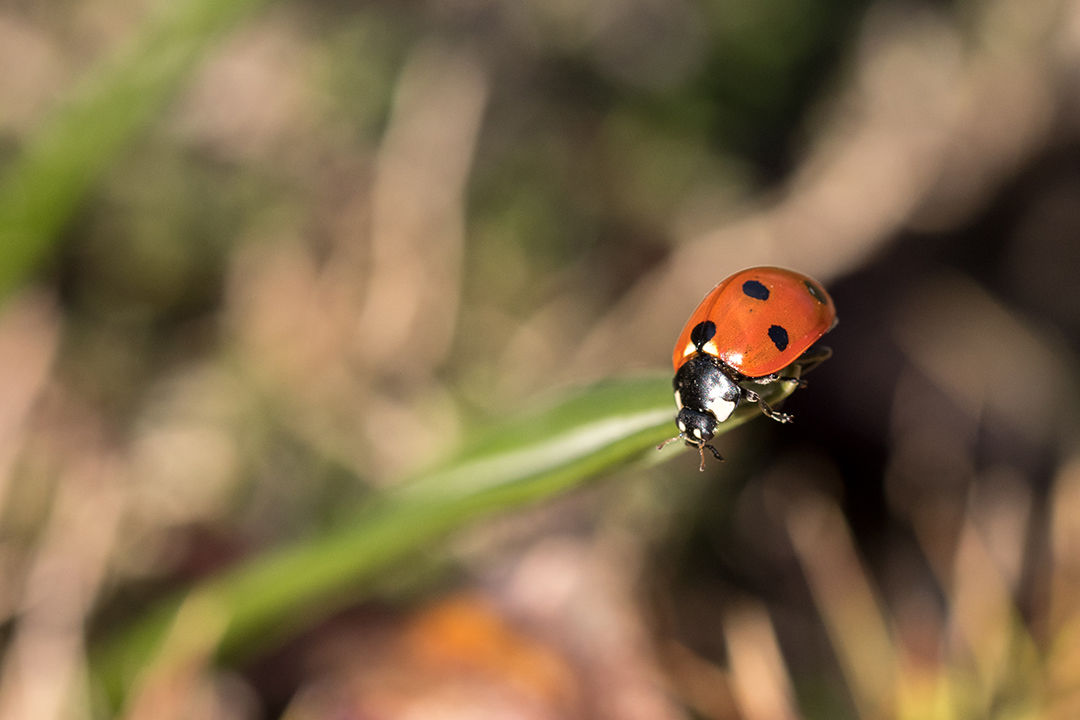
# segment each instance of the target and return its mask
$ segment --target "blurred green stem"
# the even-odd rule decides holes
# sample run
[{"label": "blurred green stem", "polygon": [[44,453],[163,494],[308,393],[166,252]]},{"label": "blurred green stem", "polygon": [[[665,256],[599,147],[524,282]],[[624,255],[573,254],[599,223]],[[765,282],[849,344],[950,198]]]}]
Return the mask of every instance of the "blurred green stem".
[{"label": "blurred green stem", "polygon": [[19,154],[0,177],[0,299],[6,296],[45,259],[60,233],[94,183],[116,158],[125,144],[160,113],[213,42],[248,13],[269,0],[188,0],[161,5],[163,14],[139,33],[126,50],[94,71],[67,102],[55,112],[23,144]]},{"label": "blurred green stem", "polygon": [[[114,703],[119,703],[147,668],[188,667],[195,653],[236,660],[366,595],[379,575],[419,553],[439,550],[438,540],[486,516],[507,512],[544,500],[583,484],[643,455],[658,457],[654,446],[674,433],[674,405],[666,376],[605,382],[570,395],[548,409],[510,420],[471,443],[462,452],[358,511],[353,520],[333,531],[257,557],[160,606],[104,644],[94,658],[93,668]],[[184,627],[221,629],[195,648],[171,650],[170,635],[190,635]],[[755,405],[746,404],[717,430],[721,434],[761,414]],[[780,383],[760,388],[769,403],[779,402],[793,390],[792,384]],[[698,459],[673,446],[664,453],[695,469]]]}]

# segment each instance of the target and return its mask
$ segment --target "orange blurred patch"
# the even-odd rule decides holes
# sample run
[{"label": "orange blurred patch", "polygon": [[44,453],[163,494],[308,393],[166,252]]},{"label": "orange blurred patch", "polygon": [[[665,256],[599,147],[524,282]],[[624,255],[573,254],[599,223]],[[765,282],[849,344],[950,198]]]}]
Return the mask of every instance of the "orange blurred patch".
[{"label": "orange blurred patch", "polygon": [[575,694],[572,670],[558,654],[539,640],[513,627],[491,602],[478,595],[464,593],[449,597],[422,612],[403,633],[402,649],[429,672],[475,674],[510,685],[517,691],[530,694],[547,701],[559,703],[571,701]]}]

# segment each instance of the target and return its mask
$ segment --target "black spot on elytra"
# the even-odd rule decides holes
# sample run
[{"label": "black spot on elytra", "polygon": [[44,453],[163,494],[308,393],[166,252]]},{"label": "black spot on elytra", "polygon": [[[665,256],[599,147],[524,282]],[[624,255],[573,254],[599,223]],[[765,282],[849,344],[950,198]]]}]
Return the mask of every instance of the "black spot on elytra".
[{"label": "black spot on elytra", "polygon": [[703,321],[695,326],[692,330],[690,338],[692,343],[698,350],[716,334],[716,325],[711,321]]},{"label": "black spot on elytra", "polygon": [[825,296],[823,290],[810,281],[806,280],[804,284],[811,296],[817,301],[822,304],[825,304]]},{"label": "black spot on elytra", "polygon": [[769,298],[770,293],[767,287],[757,280],[749,280],[743,283],[742,288],[743,293],[748,296],[755,299],[764,301]]},{"label": "black spot on elytra", "polygon": [[788,345],[789,339],[786,329],[778,325],[772,325],[768,331],[768,336],[779,351],[784,351]]}]

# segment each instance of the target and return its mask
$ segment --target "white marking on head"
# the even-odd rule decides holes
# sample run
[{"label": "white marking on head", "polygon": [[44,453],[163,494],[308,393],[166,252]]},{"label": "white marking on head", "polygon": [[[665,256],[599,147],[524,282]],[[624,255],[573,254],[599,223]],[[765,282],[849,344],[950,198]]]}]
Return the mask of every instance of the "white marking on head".
[{"label": "white marking on head", "polygon": [[684,422],[680,419],[677,420],[677,425],[679,429],[682,433],[686,431],[686,426]]},{"label": "white marking on head", "polygon": [[722,422],[728,419],[735,409],[737,403],[721,399],[717,399],[712,402],[707,404],[706,408],[715,416],[718,422]]},{"label": "white marking on head", "polygon": [[697,427],[693,428],[692,434],[697,438],[700,439],[702,438],[702,434],[700,428]]},{"label": "white marking on head", "polygon": [[714,356],[718,356],[719,352],[718,347],[714,341],[710,340],[702,346],[702,351],[706,353]]},{"label": "white marking on head", "polygon": [[678,409],[680,410],[684,407],[681,399],[681,394],[679,390],[675,390],[674,394],[674,398]]}]

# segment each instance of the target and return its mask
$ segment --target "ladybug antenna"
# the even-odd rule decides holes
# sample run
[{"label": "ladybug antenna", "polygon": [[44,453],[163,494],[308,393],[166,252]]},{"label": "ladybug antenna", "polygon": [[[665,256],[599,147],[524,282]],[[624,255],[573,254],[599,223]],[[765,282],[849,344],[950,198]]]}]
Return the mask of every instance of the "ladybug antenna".
[{"label": "ladybug antenna", "polygon": [[661,450],[669,444],[678,440],[684,440],[698,447],[701,460],[699,467],[699,471],[703,472],[705,468],[705,462],[704,449],[708,448],[718,461],[724,461],[723,457],[713,445],[703,442],[692,441],[685,437],[685,433],[681,433],[664,441],[657,446],[657,450]]},{"label": "ladybug antenna", "polygon": [[664,441],[657,446],[657,450],[661,450],[665,447],[671,443],[681,439],[685,439],[685,434],[681,433]]}]

